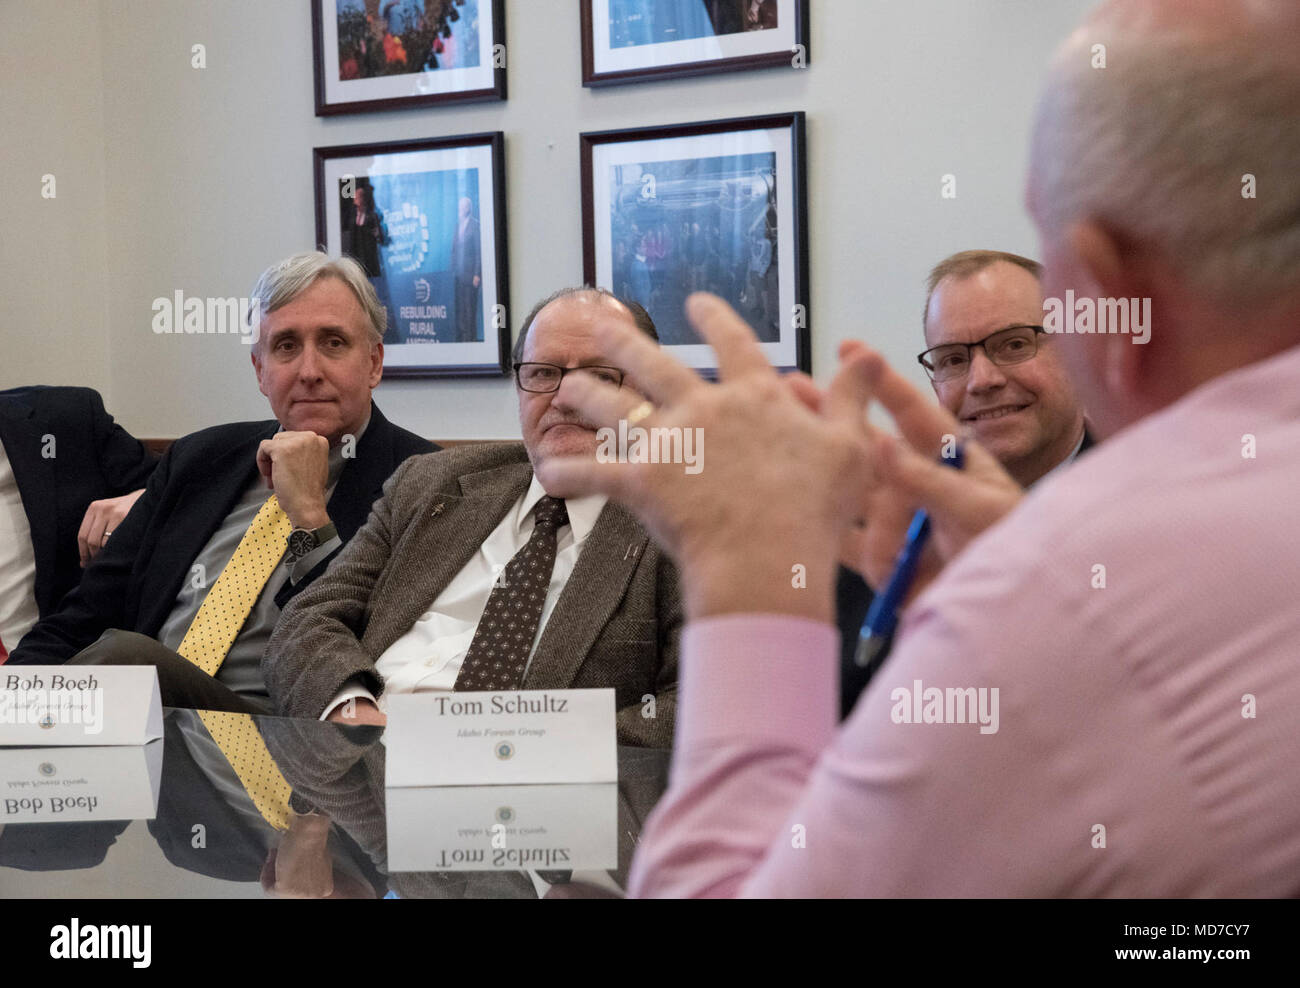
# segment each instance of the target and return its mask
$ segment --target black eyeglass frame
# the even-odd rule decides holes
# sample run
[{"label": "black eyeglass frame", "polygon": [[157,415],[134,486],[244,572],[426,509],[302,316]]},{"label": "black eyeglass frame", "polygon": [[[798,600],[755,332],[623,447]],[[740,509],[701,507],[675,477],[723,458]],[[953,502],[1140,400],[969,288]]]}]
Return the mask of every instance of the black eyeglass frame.
[{"label": "black eyeglass frame", "polygon": [[[617,375],[617,387],[621,388],[625,378],[625,372],[618,368],[607,365],[585,365],[574,367],[563,367],[549,362],[531,361],[516,362],[512,365],[516,386],[525,392],[539,394],[558,391],[565,375],[572,372],[598,370],[607,371]],[[522,367],[533,365],[553,368],[561,372],[554,388],[539,390],[524,387],[520,377],[520,371]]]},{"label": "black eyeglass frame", "polygon": [[[1008,366],[1027,361],[1037,355],[1039,335],[1047,334],[1043,325],[1025,324],[1016,324],[1004,327],[979,340],[968,343],[945,343],[930,348],[917,355],[917,360],[926,371],[931,380],[940,383],[936,378],[937,368],[927,361],[927,357],[936,351],[959,346],[966,348],[967,364],[966,374],[968,374],[974,348],[979,347],[984,351],[986,357],[996,366]],[[1033,329],[1034,352],[1023,358],[1008,362],[995,360],[986,347],[988,341],[1004,333],[1025,329]],[[952,380],[965,374],[946,379]]]}]

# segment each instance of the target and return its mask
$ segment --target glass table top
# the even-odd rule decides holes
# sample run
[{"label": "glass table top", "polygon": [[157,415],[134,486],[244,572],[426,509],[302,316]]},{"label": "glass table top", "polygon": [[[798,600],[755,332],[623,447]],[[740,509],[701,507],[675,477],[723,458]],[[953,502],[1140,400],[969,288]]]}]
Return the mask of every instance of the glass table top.
[{"label": "glass table top", "polygon": [[[251,717],[274,763],[294,791],[286,830],[271,824],[230,763],[195,710],[165,709],[163,738],[142,748],[86,749],[0,749],[0,898],[340,898],[620,897],[642,824],[667,784],[668,750],[618,747],[618,782],[601,785],[470,786],[386,790],[384,729],[271,717]],[[102,780],[94,795],[83,785],[90,775]]]}]

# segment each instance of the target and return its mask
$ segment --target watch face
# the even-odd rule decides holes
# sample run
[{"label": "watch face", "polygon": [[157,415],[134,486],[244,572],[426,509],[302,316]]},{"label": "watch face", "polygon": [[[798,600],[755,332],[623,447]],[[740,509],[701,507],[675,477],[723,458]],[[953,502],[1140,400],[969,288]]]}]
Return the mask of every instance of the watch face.
[{"label": "watch face", "polygon": [[316,547],[316,539],[312,532],[304,529],[297,529],[291,532],[288,545],[290,553],[298,558],[305,556]]}]

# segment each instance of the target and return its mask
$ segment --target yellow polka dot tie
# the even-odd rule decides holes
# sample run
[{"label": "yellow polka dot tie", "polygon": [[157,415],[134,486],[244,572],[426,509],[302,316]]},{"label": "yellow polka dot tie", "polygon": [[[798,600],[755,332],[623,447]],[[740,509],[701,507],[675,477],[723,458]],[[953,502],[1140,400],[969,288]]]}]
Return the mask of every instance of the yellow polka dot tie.
[{"label": "yellow polka dot tie", "polygon": [[222,664],[269,578],[285,555],[287,539],[292,530],[292,524],[273,493],[264,504],[243,536],[232,557],[210,589],[185,635],[177,652],[213,677]]},{"label": "yellow polka dot tie", "polygon": [[[212,677],[219,669],[271,575],[282,560],[292,525],[274,494],[264,504],[245,533],[230,560],[206,596],[177,651]],[[202,710],[198,715],[236,773],[263,818],[276,829],[287,830],[290,787],[275,764],[250,715]]]},{"label": "yellow polka dot tie", "polygon": [[289,799],[292,792],[291,787],[277,767],[251,717],[245,714],[201,710],[198,715],[227,759],[262,817],[274,828],[285,831],[288,827]]}]

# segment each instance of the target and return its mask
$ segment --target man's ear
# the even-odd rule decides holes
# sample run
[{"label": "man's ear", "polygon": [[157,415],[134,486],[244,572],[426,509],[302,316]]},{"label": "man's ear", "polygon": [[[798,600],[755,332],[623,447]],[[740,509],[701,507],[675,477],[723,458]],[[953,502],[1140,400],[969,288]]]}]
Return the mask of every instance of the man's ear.
[{"label": "man's ear", "polygon": [[[1080,268],[1087,280],[1087,286],[1077,286],[1096,299],[1100,310],[1100,299],[1150,299],[1152,292],[1149,259],[1112,229],[1093,218],[1070,227],[1068,241]],[[1094,337],[1095,365],[1107,390],[1126,401],[1139,401],[1153,390],[1151,375],[1159,358],[1160,346],[1152,347],[1150,338],[1146,344],[1135,344],[1132,335],[1105,335]]]},{"label": "man's ear", "polygon": [[383,368],[384,346],[382,341],[373,345],[371,349],[371,369],[369,379],[369,387],[373,390],[378,384],[382,378]]},{"label": "man's ear", "polygon": [[268,395],[265,383],[263,377],[263,363],[260,352],[260,343],[253,343],[250,358],[253,365],[258,382],[260,392],[264,395]]}]

